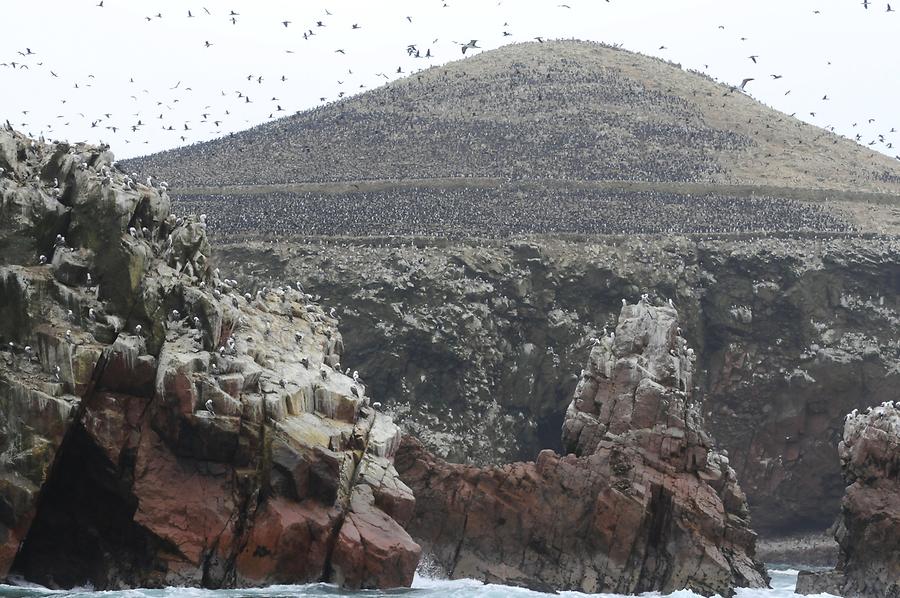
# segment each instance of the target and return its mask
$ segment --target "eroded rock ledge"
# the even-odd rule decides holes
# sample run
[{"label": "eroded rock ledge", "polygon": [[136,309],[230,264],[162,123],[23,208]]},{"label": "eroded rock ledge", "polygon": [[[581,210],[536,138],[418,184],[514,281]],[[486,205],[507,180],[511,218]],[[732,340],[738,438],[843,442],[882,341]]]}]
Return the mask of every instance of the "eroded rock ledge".
[{"label": "eroded rock ledge", "polygon": [[863,413],[853,412],[847,416],[843,438],[838,447],[844,479],[848,485],[842,503],[842,512],[834,533],[840,548],[838,564],[834,570],[822,572],[801,572],[798,578],[797,592],[804,594],[829,593],[849,597],[900,598],[900,402],[886,402]]},{"label": "eroded rock ledge", "polygon": [[244,294],[206,263],[210,252],[203,218],[175,218],[164,186],[141,184],[118,170],[106,148],[36,142],[6,130],[0,132],[0,530],[0,580],[13,573],[48,586],[92,585],[98,589],[134,586],[197,585],[216,587],[331,581],[350,588],[410,585],[421,550],[402,528],[415,509],[412,493],[399,479],[392,462],[401,438],[393,421],[371,408],[362,383],[340,372],[341,339],[335,321],[295,284]]},{"label": "eroded rock ledge", "polygon": [[452,578],[466,577],[543,588],[625,593],[689,589],[705,594],[731,595],[737,586],[766,587],[767,575],[754,556],[756,536],[750,528],[747,504],[725,454],[714,449],[696,405],[691,401],[693,353],[681,336],[674,307],[653,307],[644,301],[623,307],[615,332],[594,341],[587,368],[583,370],[563,426],[563,444],[569,454],[563,457],[545,449],[536,461],[484,468],[450,464],[428,453],[418,441],[406,436],[396,459],[402,480],[412,488],[418,500],[409,530]]}]

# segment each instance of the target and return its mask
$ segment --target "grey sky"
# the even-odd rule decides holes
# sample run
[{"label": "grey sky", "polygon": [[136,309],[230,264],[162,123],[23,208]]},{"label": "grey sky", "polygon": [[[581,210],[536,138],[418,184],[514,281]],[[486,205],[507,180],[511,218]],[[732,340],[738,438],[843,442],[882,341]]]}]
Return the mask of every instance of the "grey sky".
[{"label": "grey sky", "polygon": [[[540,36],[585,39],[622,44],[625,48],[668,59],[733,84],[754,76],[746,89],[759,100],[775,108],[850,137],[861,134],[861,143],[895,157],[900,151],[900,115],[897,109],[900,86],[900,16],[879,0],[866,9],[857,0],[501,0],[306,0],[295,2],[261,1],[105,0],[100,8],[97,0],[2,0],[4,31],[0,43],[0,118],[8,118],[18,130],[50,138],[109,142],[121,158],[209,139],[319,104],[321,96],[334,101],[340,92],[351,95],[381,84],[411,72],[463,57],[459,44],[476,38],[484,50]],[[433,59],[409,57],[408,44],[433,53]],[[316,34],[304,40],[302,33],[311,30]]]}]

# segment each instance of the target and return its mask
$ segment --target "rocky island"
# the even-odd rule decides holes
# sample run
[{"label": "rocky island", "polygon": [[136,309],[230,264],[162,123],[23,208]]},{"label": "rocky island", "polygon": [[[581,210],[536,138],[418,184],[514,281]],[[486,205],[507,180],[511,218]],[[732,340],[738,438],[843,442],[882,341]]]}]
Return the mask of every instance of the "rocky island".
[{"label": "rocky island", "polygon": [[897,385],[900,368],[900,167],[888,156],[777,111],[699,72],[604,44],[542,40],[489,51],[213,140],[117,163],[108,147],[32,139],[7,127],[0,131],[0,580],[64,588],[202,587],[211,589],[323,582],[347,589],[408,587],[422,562],[453,579],[466,577],[547,591],[735,593],[738,587],[764,588],[769,580],[762,561],[838,567],[800,575],[800,591],[897,597]]}]

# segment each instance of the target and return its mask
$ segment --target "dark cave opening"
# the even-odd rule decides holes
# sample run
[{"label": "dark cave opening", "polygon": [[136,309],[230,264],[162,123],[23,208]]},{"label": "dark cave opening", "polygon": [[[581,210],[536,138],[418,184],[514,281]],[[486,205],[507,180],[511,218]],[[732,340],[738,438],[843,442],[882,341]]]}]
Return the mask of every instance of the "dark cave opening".
[{"label": "dark cave opening", "polygon": [[523,459],[533,460],[541,450],[548,449],[552,450],[558,453],[562,453],[562,435],[561,431],[565,416],[565,409],[558,411],[551,411],[536,419],[537,426],[535,434],[538,445],[533,451],[531,455],[523,455]]},{"label": "dark cave opening", "polygon": [[153,563],[141,563],[139,555],[153,554],[145,549],[150,537],[132,519],[138,503],[128,490],[133,464],[126,455],[122,467],[115,467],[81,426],[75,424],[66,436],[49,477],[41,491],[34,520],[13,564],[12,573],[32,582],[53,588],[68,588],[91,585],[98,589],[117,586],[120,581],[128,582],[135,567],[146,571]]}]

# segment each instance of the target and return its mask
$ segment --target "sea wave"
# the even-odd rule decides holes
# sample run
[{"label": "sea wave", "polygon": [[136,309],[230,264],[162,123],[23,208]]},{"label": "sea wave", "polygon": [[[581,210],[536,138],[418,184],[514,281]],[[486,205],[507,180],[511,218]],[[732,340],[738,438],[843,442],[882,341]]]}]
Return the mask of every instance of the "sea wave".
[{"label": "sea wave", "polygon": [[[421,570],[415,577],[411,588],[391,590],[371,590],[351,592],[330,584],[276,585],[259,588],[220,590],[180,587],[171,587],[160,589],[139,589],[112,591],[94,591],[89,588],[77,588],[69,590],[53,590],[17,579],[11,580],[12,584],[0,585],[0,598],[38,598],[51,595],[55,598],[157,598],[298,598],[373,597],[402,596],[410,598],[539,598],[553,595],[527,589],[496,584],[487,584],[471,579],[447,580]],[[789,567],[780,566],[769,570],[772,580],[772,589],[738,589],[736,598],[794,598],[798,595],[794,593],[798,571]],[[567,598],[625,598],[616,594],[588,594],[566,590],[555,595]],[[643,594],[643,598],[701,598],[698,594],[688,591],[679,591],[666,595],[654,592]]]}]

